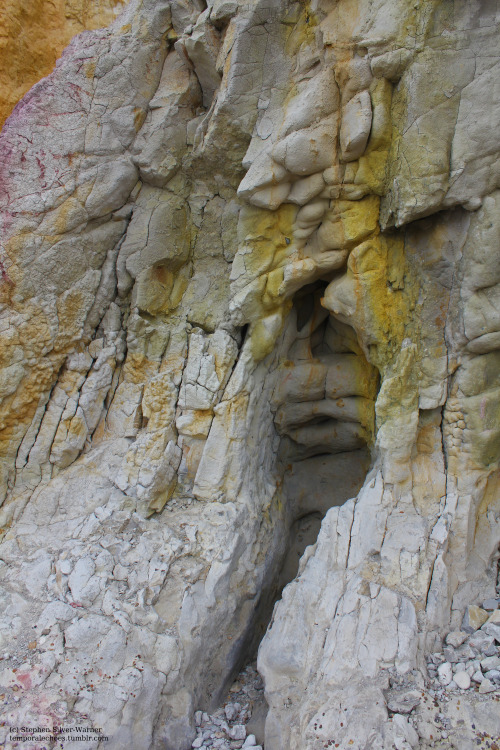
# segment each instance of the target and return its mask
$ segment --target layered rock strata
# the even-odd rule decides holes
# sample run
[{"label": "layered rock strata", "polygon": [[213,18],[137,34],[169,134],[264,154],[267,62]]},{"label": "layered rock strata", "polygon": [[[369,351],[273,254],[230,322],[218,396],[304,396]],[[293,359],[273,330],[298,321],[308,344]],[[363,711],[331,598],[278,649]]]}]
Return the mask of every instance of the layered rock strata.
[{"label": "layered rock strata", "polygon": [[415,726],[390,706],[391,690],[426,688],[428,655],[440,653],[444,636],[460,629],[466,608],[495,597],[499,541],[499,378],[500,100],[497,82],[499,13],[495,3],[320,0],[315,3],[133,0],[110,27],[74,38],[54,69],[17,106],[0,135],[2,362],[0,397],[2,505],[0,509],[2,593],[0,682],[6,698],[0,740],[9,748],[8,726],[103,726],[109,748],[186,750],[198,741],[194,711],[214,712],[239,669],[257,650],[268,706],[265,750],[316,750],[334,746],[356,750],[415,747]]}]

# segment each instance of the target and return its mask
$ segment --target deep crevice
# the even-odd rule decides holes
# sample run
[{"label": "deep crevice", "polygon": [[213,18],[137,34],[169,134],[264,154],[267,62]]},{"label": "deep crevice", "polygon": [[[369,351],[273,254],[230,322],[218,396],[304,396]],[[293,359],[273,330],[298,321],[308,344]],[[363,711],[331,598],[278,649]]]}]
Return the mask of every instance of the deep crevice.
[{"label": "deep crevice", "polygon": [[295,326],[296,335],[284,357],[285,362],[278,374],[271,407],[275,415],[275,426],[281,437],[278,458],[282,480],[277,496],[282,509],[277,521],[281,526],[283,539],[279,559],[275,561],[272,576],[263,582],[259,599],[238,668],[254,660],[261,640],[271,623],[274,606],[281,597],[284,587],[297,577],[300,560],[307,546],[315,544],[324,518],[329,510],[356,496],[361,488],[372,463],[371,449],[374,432],[374,404],[379,384],[378,371],[365,359],[354,329],[336,319],[322,307],[321,300],[326,284],[320,281],[303,288],[295,295],[294,312],[286,325]]}]

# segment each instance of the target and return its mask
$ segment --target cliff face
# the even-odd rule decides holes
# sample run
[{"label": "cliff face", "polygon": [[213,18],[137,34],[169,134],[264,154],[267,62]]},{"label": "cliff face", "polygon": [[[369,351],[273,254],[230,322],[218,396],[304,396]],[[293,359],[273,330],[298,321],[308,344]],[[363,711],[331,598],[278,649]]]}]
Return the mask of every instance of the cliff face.
[{"label": "cliff face", "polygon": [[88,29],[96,29],[112,22],[123,8],[127,0],[30,0],[24,3],[17,0],[3,0],[0,10],[0,129],[16,104],[33,85],[53,70],[56,61],[67,44],[74,35]]},{"label": "cliff face", "polygon": [[[109,748],[188,750],[195,736],[194,710],[216,707],[235,673],[258,646],[268,705],[265,750],[431,747],[423,697],[429,688],[425,657],[439,650],[445,634],[460,629],[466,606],[495,596],[500,525],[500,270],[500,171],[499,12],[496,3],[319,0],[315,3],[268,2],[133,0],[112,26],[74,38],[54,70],[19,103],[0,136],[2,373],[0,377],[2,476],[0,567],[4,581],[0,644],[8,655],[0,679],[7,695],[6,726],[76,722],[105,728]],[[469,717],[441,747],[469,747],[474,716],[499,720],[474,694],[462,694]],[[421,695],[411,706],[418,737],[393,696]],[[495,650],[495,614],[487,634]]]}]

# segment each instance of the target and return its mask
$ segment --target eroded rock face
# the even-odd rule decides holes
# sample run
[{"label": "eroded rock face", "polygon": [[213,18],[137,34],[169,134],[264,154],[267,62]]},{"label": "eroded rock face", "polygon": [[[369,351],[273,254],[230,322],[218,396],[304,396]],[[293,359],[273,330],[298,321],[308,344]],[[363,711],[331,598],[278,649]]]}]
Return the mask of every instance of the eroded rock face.
[{"label": "eroded rock face", "polygon": [[424,711],[413,725],[393,693],[425,689],[427,656],[440,650],[443,636],[460,628],[466,607],[494,598],[499,540],[499,289],[500,190],[498,129],[498,11],[493,3],[393,2],[246,3],[133,0],[112,26],[74,38],[53,72],[21,101],[0,135],[2,358],[1,376],[2,544],[1,684],[7,696],[4,726],[72,724],[105,728],[108,748],[186,750],[196,741],[195,710],[213,712],[239,669],[260,644],[258,660],[269,706],[264,743],[266,750],[318,750],[325,747],[406,749],[432,740]]}]

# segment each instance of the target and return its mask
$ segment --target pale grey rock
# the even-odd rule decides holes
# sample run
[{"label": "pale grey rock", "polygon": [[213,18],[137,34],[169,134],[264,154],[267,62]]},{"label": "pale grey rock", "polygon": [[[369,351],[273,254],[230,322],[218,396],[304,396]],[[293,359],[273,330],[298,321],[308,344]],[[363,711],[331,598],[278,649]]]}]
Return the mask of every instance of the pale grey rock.
[{"label": "pale grey rock", "polygon": [[466,632],[460,631],[454,631],[449,633],[446,637],[446,643],[452,647],[457,648],[463,644],[468,637]]},{"label": "pale grey rock", "polygon": [[330,67],[326,67],[313,77],[298,83],[298,93],[287,103],[284,120],[280,130],[285,136],[291,133],[311,126],[319,120],[327,117],[338,110],[339,104],[339,92],[333,71]]},{"label": "pale grey rock", "polygon": [[484,672],[485,670],[498,669],[500,666],[500,657],[496,655],[494,656],[488,657],[480,661],[481,668]]},{"label": "pale grey rock", "polygon": [[395,714],[392,719],[394,742],[397,750],[406,750],[406,747],[417,748],[419,744],[419,738],[417,733],[413,727],[409,724],[407,718],[400,714]]},{"label": "pale grey rock", "polygon": [[489,693],[493,692],[496,688],[495,684],[490,680],[485,677],[481,682],[479,686],[479,692],[482,694]]},{"label": "pale grey rock", "polygon": [[194,27],[190,34],[183,43],[186,52],[193,65],[202,89],[204,106],[209,108],[215,92],[220,84],[220,76],[217,70],[217,57],[220,43],[218,31],[209,23],[210,9],[207,8],[198,18]]},{"label": "pale grey rock", "polygon": [[484,671],[484,677],[497,684],[500,680],[500,671],[497,669],[490,669],[486,671]]},{"label": "pale grey rock", "polygon": [[492,623],[487,622],[486,624],[482,626],[481,630],[488,635],[493,637],[497,643],[500,643],[500,626]]},{"label": "pale grey rock", "polygon": [[240,724],[235,724],[229,731],[230,737],[235,740],[242,740],[246,738],[246,730],[244,725]]},{"label": "pale grey rock", "polygon": [[342,160],[348,162],[356,160],[362,155],[365,150],[370,132],[372,120],[372,110],[370,96],[368,91],[362,91],[351,99],[342,109],[342,119],[340,131],[340,136],[341,156]]},{"label": "pale grey rock", "polygon": [[293,184],[287,198],[287,202],[295,203],[301,206],[308,204],[311,200],[321,193],[324,188],[325,184],[322,174],[315,174],[300,180],[299,180]]},{"label": "pale grey rock", "polygon": [[338,116],[332,116],[322,121],[318,125],[302,130],[292,132],[273,147],[272,156],[275,161],[294,175],[304,176],[319,172],[329,167],[334,163],[336,154],[336,139],[338,127]]},{"label": "pale grey rock", "polygon": [[371,61],[371,69],[374,76],[379,77],[383,77],[393,82],[397,82],[401,77],[413,58],[413,54],[410,50],[402,48],[391,51],[378,56],[374,56]]},{"label": "pale grey rock", "polygon": [[467,690],[470,686],[471,680],[466,671],[461,671],[454,674],[454,681],[459,688],[463,690]]},{"label": "pale grey rock", "polygon": [[438,667],[438,677],[440,684],[444,686],[449,685],[452,679],[452,670],[450,662],[445,662]]},{"label": "pale grey rock", "polygon": [[409,714],[420,702],[422,694],[415,690],[391,690],[386,695],[387,703],[387,707],[392,711],[399,714]]}]

